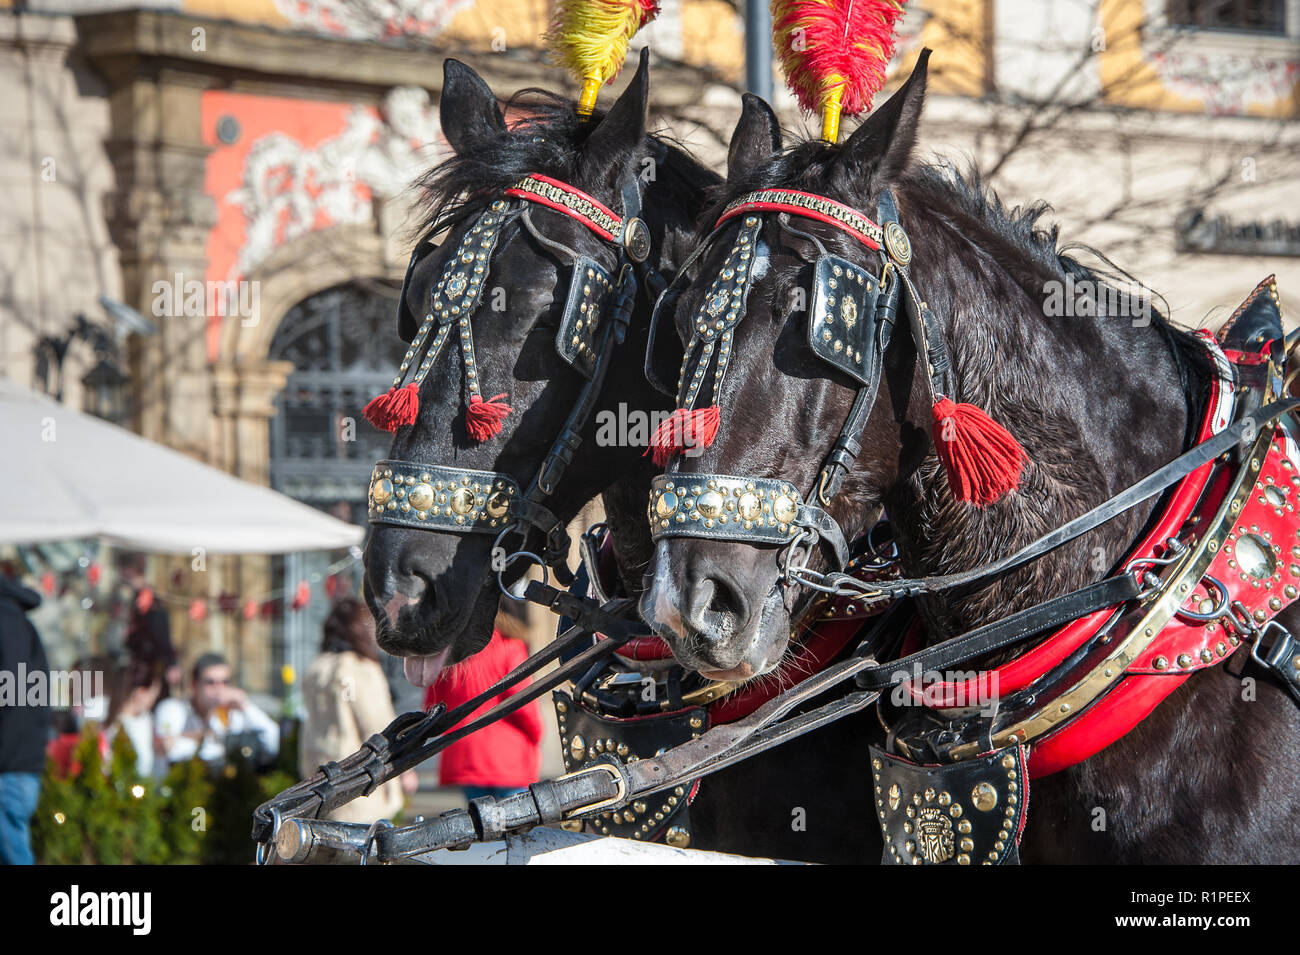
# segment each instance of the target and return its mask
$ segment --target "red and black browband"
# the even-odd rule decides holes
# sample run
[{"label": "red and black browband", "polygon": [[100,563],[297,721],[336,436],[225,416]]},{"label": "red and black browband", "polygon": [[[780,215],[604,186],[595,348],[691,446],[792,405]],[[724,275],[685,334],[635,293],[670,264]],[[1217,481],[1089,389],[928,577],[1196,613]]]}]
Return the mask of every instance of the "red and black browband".
[{"label": "red and black browband", "polygon": [[783,212],[820,221],[838,228],[874,251],[881,250],[884,239],[883,228],[852,208],[822,196],[786,189],[767,189],[749,193],[736,199],[726,206],[714,228],[739,215],[756,212]]},{"label": "red and black browband", "polygon": [[530,174],[505,191],[505,195],[521,199],[545,206],[568,216],[585,226],[607,242],[622,242],[623,219],[593,197],[571,185],[541,174]]}]

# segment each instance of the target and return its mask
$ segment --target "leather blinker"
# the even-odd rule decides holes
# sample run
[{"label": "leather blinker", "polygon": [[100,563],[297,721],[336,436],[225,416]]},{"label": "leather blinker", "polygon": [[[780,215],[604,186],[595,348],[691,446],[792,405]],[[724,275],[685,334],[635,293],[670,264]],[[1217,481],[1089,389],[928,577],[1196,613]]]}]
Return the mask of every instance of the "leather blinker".
[{"label": "leather blinker", "polygon": [[574,264],[569,290],[556,338],[556,350],[561,357],[584,376],[590,378],[594,369],[596,353],[595,346],[596,335],[615,287],[608,273],[590,258],[580,257]]},{"label": "leather blinker", "polygon": [[811,312],[807,331],[810,347],[819,358],[865,385],[873,380],[872,369],[878,358],[874,341],[877,323],[876,306],[880,290],[877,278],[859,266],[837,256],[823,255],[816,261],[811,298]]}]

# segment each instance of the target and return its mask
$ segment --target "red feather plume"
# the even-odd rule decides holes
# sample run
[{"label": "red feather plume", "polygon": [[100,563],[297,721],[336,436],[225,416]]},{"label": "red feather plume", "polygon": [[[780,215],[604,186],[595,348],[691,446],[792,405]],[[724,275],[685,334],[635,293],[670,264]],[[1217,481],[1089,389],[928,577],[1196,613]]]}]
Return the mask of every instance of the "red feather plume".
[{"label": "red feather plume", "polygon": [[772,0],[774,37],[788,84],[805,110],[818,114],[838,88],[841,111],[848,116],[856,115],[870,109],[874,95],[884,86],[887,66],[895,50],[897,24],[903,14],[903,0]]}]

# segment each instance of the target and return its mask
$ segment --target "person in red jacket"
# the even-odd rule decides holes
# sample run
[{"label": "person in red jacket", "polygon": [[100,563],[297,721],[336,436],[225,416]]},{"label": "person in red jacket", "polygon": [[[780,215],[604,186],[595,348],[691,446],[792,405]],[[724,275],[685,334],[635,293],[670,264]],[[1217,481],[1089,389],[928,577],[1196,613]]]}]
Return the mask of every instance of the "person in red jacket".
[{"label": "person in red jacket", "polygon": [[[544,731],[538,703],[533,701],[501,719],[454,743],[441,753],[439,771],[440,785],[461,786],[468,801],[488,794],[500,798],[519,791],[539,779],[540,759],[539,745]],[[451,709],[471,699],[495,683],[527,658],[527,647],[521,638],[526,631],[523,621],[503,602],[491,640],[485,649],[443,672],[426,691],[425,709],[439,702]],[[513,694],[503,693],[488,700],[459,726],[481,715]],[[515,692],[528,685],[526,679],[515,686]]]}]

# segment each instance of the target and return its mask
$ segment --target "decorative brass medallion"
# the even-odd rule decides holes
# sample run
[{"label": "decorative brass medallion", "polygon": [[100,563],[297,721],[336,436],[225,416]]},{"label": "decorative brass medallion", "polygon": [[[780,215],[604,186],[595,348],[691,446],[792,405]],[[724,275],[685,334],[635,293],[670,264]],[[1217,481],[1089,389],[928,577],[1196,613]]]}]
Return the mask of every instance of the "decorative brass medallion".
[{"label": "decorative brass medallion", "polygon": [[688,848],[691,840],[690,833],[685,827],[679,826],[672,826],[667,831],[665,837],[665,841],[670,847],[679,848]]},{"label": "decorative brass medallion", "polygon": [[851,330],[856,323],[857,319],[857,306],[856,302],[852,297],[846,296],[843,300],[841,311],[842,318],[847,329]]},{"label": "decorative brass medallion", "polygon": [[411,488],[407,496],[409,503],[418,510],[427,511],[433,504],[435,499],[433,488],[428,484],[422,482]]},{"label": "decorative brass medallion", "polygon": [[697,502],[697,509],[705,518],[714,519],[720,517],[723,511],[723,497],[716,491],[710,490],[701,495]]},{"label": "decorative brass medallion", "polygon": [[489,515],[494,518],[498,518],[504,515],[509,509],[509,495],[504,491],[496,491],[488,500],[486,506],[486,510]]},{"label": "decorative brass medallion", "polygon": [[890,786],[888,797],[888,803],[891,811],[896,811],[899,805],[901,797],[900,787],[896,783]]},{"label": "decorative brass medallion", "polygon": [[954,838],[951,819],[936,805],[924,805],[918,811],[918,817],[916,825],[917,849],[924,860],[932,864],[941,864],[954,856]]},{"label": "decorative brass medallion", "polygon": [[900,224],[896,222],[890,222],[885,225],[884,232],[884,244],[889,255],[901,266],[905,267],[911,262],[912,252],[909,239]]},{"label": "decorative brass medallion", "polygon": [[628,256],[636,263],[644,262],[648,256],[651,246],[651,234],[648,226],[641,218],[633,217],[628,220],[624,228],[624,246]]},{"label": "decorative brass medallion", "polygon": [[778,496],[773,505],[773,513],[777,520],[784,524],[788,524],[794,520],[797,514],[796,505],[793,499],[785,495]]}]

